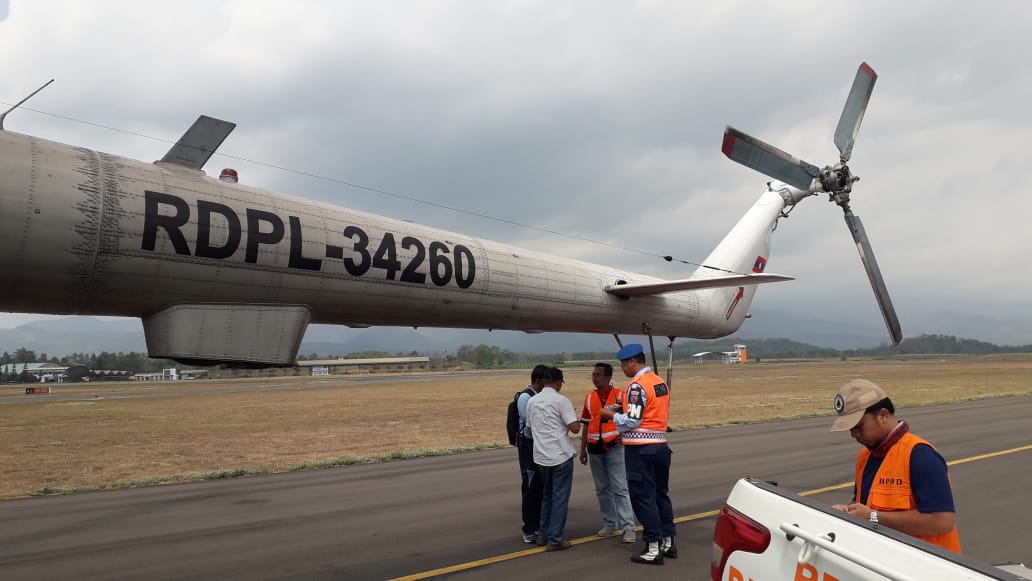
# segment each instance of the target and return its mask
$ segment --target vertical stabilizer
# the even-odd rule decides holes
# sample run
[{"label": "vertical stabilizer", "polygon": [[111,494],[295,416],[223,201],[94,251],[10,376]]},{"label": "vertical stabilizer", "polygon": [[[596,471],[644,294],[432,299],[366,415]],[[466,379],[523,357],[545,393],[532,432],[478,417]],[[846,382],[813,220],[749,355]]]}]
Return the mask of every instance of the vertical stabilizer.
[{"label": "vertical stabilizer", "polygon": [[[707,258],[695,274],[696,278],[736,274],[761,273],[765,271],[769,257],[771,237],[776,223],[786,206],[786,200],[794,199],[787,185],[777,184],[781,189],[769,188],[746,213]],[[713,326],[709,334],[713,336],[723,336],[735,332],[746,318],[749,306],[756,292],[756,285],[712,289],[700,292],[700,297],[706,306],[701,311],[709,314],[708,320]]]}]

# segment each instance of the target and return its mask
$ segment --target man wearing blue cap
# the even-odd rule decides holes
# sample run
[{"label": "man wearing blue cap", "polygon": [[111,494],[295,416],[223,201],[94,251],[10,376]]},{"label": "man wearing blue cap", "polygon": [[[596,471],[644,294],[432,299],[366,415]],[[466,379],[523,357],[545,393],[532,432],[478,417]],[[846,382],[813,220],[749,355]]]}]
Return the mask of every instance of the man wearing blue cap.
[{"label": "man wearing blue cap", "polygon": [[639,344],[628,344],[617,353],[624,375],[632,379],[624,392],[620,410],[604,409],[600,412],[602,417],[613,421],[621,435],[624,444],[627,478],[633,509],[643,528],[645,547],[641,554],[632,556],[632,563],[662,565],[664,558],[677,558],[678,554],[674,541],[675,532],[672,504],[668,492],[668,486],[671,455],[666,439],[670,397],[669,389],[665,382],[646,365],[643,346]]}]

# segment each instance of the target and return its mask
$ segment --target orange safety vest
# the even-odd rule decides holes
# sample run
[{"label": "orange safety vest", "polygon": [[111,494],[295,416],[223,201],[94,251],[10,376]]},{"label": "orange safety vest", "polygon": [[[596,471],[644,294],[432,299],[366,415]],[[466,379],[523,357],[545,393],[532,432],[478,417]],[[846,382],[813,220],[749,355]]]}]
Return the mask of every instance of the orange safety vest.
[{"label": "orange safety vest", "polygon": [[664,380],[653,372],[649,371],[632,380],[629,384],[623,396],[623,410],[625,414],[631,406],[640,405],[640,402],[630,401],[631,395],[631,388],[636,384],[641,386],[645,393],[646,403],[641,415],[641,422],[638,428],[623,433],[623,444],[628,445],[641,445],[657,443],[665,443],[669,409],[670,391]]},{"label": "orange safety vest", "polygon": [[[911,452],[915,445],[923,444],[931,446],[929,442],[911,433],[906,433],[897,443],[891,447],[874,477],[867,499],[867,506],[876,510],[889,512],[916,509],[916,501],[910,485],[910,464]],[[961,554],[961,549],[957,529],[955,525],[949,533],[934,535],[912,535],[918,538]],[[870,456],[870,451],[864,447],[859,453],[856,465],[855,481],[857,502],[863,497],[861,489],[864,468]]]},{"label": "orange safety vest", "polygon": [[588,443],[603,441],[608,449],[610,444],[619,438],[620,434],[612,421],[602,421],[600,414],[602,406],[615,405],[619,400],[619,390],[615,388],[610,388],[605,402],[603,403],[598,395],[598,390],[593,390],[586,394],[584,406],[590,412],[590,419],[585,436]]}]

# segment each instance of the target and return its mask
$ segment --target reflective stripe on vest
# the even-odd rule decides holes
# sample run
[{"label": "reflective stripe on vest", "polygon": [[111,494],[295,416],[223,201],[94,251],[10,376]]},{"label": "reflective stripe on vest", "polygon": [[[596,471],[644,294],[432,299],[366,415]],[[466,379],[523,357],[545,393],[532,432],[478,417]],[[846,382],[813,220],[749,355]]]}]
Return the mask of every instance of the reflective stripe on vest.
[{"label": "reflective stripe on vest", "polygon": [[666,442],[666,434],[665,430],[661,432],[640,430],[627,431],[623,435],[623,442],[627,445],[639,445]]},{"label": "reflective stripe on vest", "polygon": [[[911,433],[906,433],[896,444],[891,447],[874,477],[871,488],[867,496],[867,506],[873,509],[886,512],[917,509],[916,501],[910,484],[910,464],[911,452],[916,445],[924,444],[936,449],[929,442]],[[955,525],[949,533],[934,535],[912,535],[918,538],[960,554],[961,550],[957,529]],[[855,481],[858,502],[863,497],[861,488],[864,468],[870,456],[869,450],[865,448],[859,453],[856,466]]]},{"label": "reflective stripe on vest", "polygon": [[[646,402],[639,428],[623,433],[623,441],[625,445],[639,445],[665,442],[670,399],[669,390],[662,378],[650,371],[643,374],[631,381],[622,399],[625,413],[628,405],[634,403],[629,401],[629,393],[632,385],[637,384],[644,390]],[[657,396],[656,388],[660,386],[663,395]]]},{"label": "reflective stripe on vest", "polygon": [[[601,432],[601,439],[607,443],[611,443],[619,437],[619,433],[615,425],[611,420],[604,422],[606,430],[602,431],[600,412],[602,405],[597,389],[587,393],[585,397],[585,406],[589,411],[591,419],[587,427],[586,438],[587,442],[592,443],[599,442]],[[614,405],[618,400],[619,393],[617,389],[611,387],[606,399],[605,405]]]}]

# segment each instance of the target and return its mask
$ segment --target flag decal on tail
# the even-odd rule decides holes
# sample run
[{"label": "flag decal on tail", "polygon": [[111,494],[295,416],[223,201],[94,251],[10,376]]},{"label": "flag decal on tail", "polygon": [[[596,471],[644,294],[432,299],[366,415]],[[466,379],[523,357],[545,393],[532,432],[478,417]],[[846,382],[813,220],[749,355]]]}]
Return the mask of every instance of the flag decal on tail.
[{"label": "flag decal on tail", "polygon": [[760,273],[764,272],[767,260],[761,256],[757,256],[754,265],[752,269],[753,272]]}]

